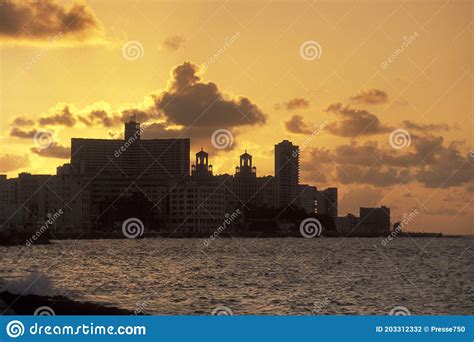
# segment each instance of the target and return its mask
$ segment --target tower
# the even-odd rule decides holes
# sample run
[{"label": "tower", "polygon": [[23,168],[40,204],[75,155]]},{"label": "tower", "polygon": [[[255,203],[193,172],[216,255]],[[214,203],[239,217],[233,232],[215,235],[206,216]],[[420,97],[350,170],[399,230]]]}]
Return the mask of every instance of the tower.
[{"label": "tower", "polygon": [[252,175],[252,174],[256,175],[256,168],[252,166],[252,157],[245,149],[245,153],[243,153],[240,157],[240,164],[236,169],[236,173],[243,175]]},{"label": "tower", "polygon": [[196,155],[195,163],[192,167],[192,175],[201,176],[212,175],[212,165],[208,165],[208,153],[206,152],[201,148],[201,149]]},{"label": "tower", "polygon": [[131,118],[130,121],[125,123],[125,139],[126,141],[133,140],[131,141],[140,140],[140,123],[136,122],[135,118]]},{"label": "tower", "polygon": [[294,202],[298,194],[299,172],[299,147],[292,144],[289,140],[285,140],[275,145],[275,171],[274,169],[276,185],[276,205],[279,207],[288,206]]}]

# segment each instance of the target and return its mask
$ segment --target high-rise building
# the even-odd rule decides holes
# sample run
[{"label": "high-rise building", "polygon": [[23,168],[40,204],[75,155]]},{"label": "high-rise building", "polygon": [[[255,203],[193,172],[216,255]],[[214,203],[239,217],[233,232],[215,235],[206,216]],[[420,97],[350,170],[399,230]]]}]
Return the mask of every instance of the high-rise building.
[{"label": "high-rise building", "polygon": [[316,196],[316,213],[328,215],[335,219],[338,217],[338,189],[335,187],[331,187],[321,191],[317,191]]},{"label": "high-rise building", "polygon": [[369,236],[389,234],[391,226],[390,223],[390,208],[383,206],[382,207],[370,208],[360,208],[360,221],[358,229],[360,234]]},{"label": "high-rise building", "polygon": [[300,184],[298,187],[298,197],[297,204],[299,207],[304,209],[307,214],[312,214],[316,213],[316,201],[317,189],[316,187],[305,184]]},{"label": "high-rise building", "polygon": [[292,144],[289,140],[285,140],[275,145],[275,167],[274,171],[275,177],[276,202],[279,207],[287,206],[295,202],[298,194],[299,172],[299,147]]},{"label": "high-rise building", "polygon": [[72,138],[71,143],[71,164],[79,173],[88,175],[107,174],[120,175],[132,178],[146,176],[162,179],[179,179],[189,175],[189,161],[190,139],[153,139],[141,140],[140,135],[140,124],[134,121],[125,123],[125,140],[97,139],[84,139]]}]

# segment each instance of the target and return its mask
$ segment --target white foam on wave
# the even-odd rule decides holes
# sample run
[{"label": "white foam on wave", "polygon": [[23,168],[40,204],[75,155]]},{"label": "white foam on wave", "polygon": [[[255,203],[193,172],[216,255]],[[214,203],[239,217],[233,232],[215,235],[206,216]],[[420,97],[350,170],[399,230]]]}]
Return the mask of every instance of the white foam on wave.
[{"label": "white foam on wave", "polygon": [[8,281],[4,284],[1,291],[6,291],[15,294],[19,294],[23,295],[30,294],[48,296],[52,296],[56,295],[56,290],[53,285],[51,281],[45,273],[39,273],[35,272],[30,274],[26,277],[21,279],[17,279]]}]

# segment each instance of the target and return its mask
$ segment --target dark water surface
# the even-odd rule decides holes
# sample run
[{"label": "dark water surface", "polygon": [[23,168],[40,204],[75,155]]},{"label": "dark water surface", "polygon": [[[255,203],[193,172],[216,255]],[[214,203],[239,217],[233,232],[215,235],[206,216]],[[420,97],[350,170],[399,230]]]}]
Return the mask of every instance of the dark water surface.
[{"label": "dark water surface", "polygon": [[474,314],[473,261],[473,238],[396,238],[383,248],[379,238],[324,238],[314,239],[280,238],[276,239],[222,239],[214,241],[206,247],[201,239],[172,239],[55,241],[52,245],[29,247],[0,247],[0,286],[11,290],[28,288],[29,293],[68,295],[74,299],[98,302],[151,314],[210,314],[214,308],[222,305],[231,309],[234,314],[306,315],[311,314],[387,314],[396,306],[406,307],[412,314]]}]

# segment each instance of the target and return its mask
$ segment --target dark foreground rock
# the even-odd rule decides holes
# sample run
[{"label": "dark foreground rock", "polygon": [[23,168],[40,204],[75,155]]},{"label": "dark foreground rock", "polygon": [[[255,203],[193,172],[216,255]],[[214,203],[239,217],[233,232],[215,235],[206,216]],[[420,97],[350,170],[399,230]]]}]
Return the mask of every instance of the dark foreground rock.
[{"label": "dark foreground rock", "polygon": [[93,303],[75,301],[63,296],[56,296],[22,295],[18,295],[7,292],[0,292],[0,314],[17,315],[33,315],[37,309],[45,306],[52,309],[55,315],[132,315],[135,313],[128,310],[112,307],[107,307]]}]

